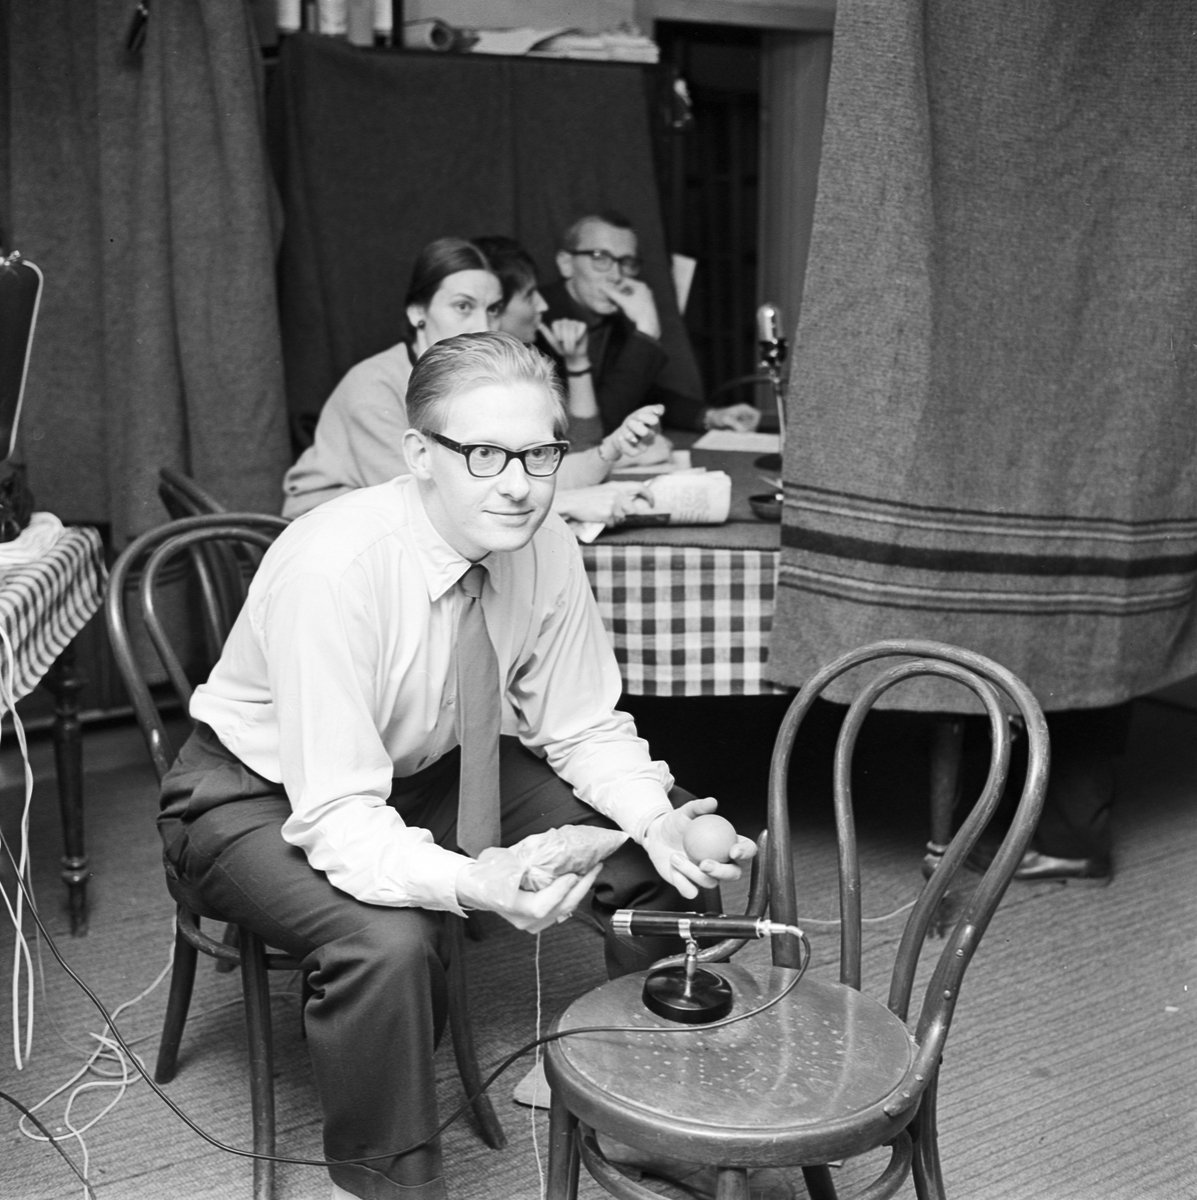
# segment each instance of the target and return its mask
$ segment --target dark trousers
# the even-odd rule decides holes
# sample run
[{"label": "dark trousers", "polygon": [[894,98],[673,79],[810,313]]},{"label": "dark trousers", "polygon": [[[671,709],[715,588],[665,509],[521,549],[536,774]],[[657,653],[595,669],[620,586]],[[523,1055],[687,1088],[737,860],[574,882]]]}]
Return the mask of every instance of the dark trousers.
[{"label": "dark trousers", "polygon": [[[1051,749],[1051,763],[1044,805],[1032,845],[1043,854],[1065,858],[1092,858],[1107,862],[1111,854],[1110,812],[1114,797],[1116,759],[1125,752],[1132,710],[1130,702],[1106,708],[1046,712]],[[968,718],[965,726],[963,798],[970,804],[980,795],[988,766],[989,746],[988,724],[982,718]],[[1016,742],[1003,808],[993,823],[1004,830],[1021,790],[1025,769],[1025,740]]]},{"label": "dark trousers", "polygon": [[[168,867],[185,893],[301,961],[313,992],[305,1010],[307,1040],[324,1117],[324,1150],[330,1161],[381,1155],[424,1140],[438,1124],[433,1054],[446,1020],[447,922],[453,914],[366,904],[335,888],[281,837],[280,828],[292,809],[281,787],[255,774],[222,745],[210,729],[201,725],[188,740],[163,784],[160,826]],[[694,907],[659,877],[642,849],[629,840],[605,862],[592,893],[592,910],[606,929],[606,963],[610,976],[631,972],[683,947],[676,939],[618,939],[609,931],[610,915],[618,908],[688,909]],[[611,827],[611,823],[575,798],[572,789],[514,739],[501,739],[502,844],[567,823]],[[329,1167],[332,1178],[340,1187],[369,1200],[441,1200],[445,1195],[438,1145],[375,1163]],[[415,776],[396,780],[389,802],[411,824],[429,829],[439,845],[455,846],[458,756],[455,751]],[[676,788],[670,798],[676,807],[692,797]]]}]

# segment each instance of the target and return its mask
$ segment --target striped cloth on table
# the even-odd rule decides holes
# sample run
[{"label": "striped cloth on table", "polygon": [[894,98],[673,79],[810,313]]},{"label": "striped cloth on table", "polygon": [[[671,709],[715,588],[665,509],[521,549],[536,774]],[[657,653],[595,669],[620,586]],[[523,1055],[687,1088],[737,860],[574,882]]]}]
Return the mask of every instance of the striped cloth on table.
[{"label": "striped cloth on table", "polygon": [[605,627],[611,638],[627,694],[677,696],[757,694],[779,690],[765,678],[778,558],[776,551],[722,549],[640,544],[596,544],[582,547],[584,561]]},{"label": "striped cloth on table", "polygon": [[[99,533],[92,527],[68,527],[53,548],[36,561],[0,571],[0,623],[12,644],[14,653],[13,692],[16,701],[32,692],[61,653],[101,605],[107,576]],[[8,711],[8,657],[6,649],[0,655],[5,684],[0,691],[0,713]]]}]

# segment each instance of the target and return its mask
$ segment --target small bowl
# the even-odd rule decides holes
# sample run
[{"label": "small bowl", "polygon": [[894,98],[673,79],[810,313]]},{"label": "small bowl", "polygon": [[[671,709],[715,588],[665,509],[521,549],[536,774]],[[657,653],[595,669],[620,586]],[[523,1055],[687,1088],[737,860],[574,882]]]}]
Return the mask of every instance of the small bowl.
[{"label": "small bowl", "polygon": [[749,496],[749,503],[754,513],[760,520],[770,522],[777,522],[781,521],[782,499],[781,494],[773,493],[766,493]]}]

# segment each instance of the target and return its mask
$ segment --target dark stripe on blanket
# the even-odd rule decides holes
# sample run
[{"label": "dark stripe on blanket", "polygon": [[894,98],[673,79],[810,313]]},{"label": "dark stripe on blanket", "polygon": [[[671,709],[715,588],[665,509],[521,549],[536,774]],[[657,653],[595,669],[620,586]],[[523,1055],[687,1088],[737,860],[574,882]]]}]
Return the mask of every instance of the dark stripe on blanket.
[{"label": "dark stripe on blanket", "polygon": [[1118,559],[1113,557],[1020,554],[914,547],[825,533],[785,524],[781,530],[783,547],[839,558],[856,560],[875,564],[941,572],[1046,576],[1098,576],[1127,579],[1190,574],[1197,571],[1197,553],[1158,556],[1141,559]]}]

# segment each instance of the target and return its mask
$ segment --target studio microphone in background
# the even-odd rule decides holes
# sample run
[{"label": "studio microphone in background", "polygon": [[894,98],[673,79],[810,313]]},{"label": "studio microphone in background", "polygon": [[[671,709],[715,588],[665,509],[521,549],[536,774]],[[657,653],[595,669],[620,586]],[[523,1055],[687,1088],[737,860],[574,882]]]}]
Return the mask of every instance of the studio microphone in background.
[{"label": "studio microphone in background", "polygon": [[612,929],[621,936],[675,936],[688,940],[692,938],[760,938],[785,934],[801,936],[802,932],[798,927],[748,916],[705,915],[697,913],[632,910],[617,910],[612,919]]},{"label": "studio microphone in background", "polygon": [[[783,369],[787,355],[787,343],[782,331],[783,327],[781,311],[777,305],[767,301],[758,306],[756,316],[760,366],[771,381],[781,443],[784,448],[786,432]],[[780,470],[781,464],[779,459],[774,463],[770,463],[769,469]],[[757,466],[765,465],[758,459]]]},{"label": "studio microphone in background", "polygon": [[780,311],[776,305],[769,301],[760,305],[757,311],[757,321],[758,339],[762,344],[762,349],[766,344],[774,346],[782,339]]}]

